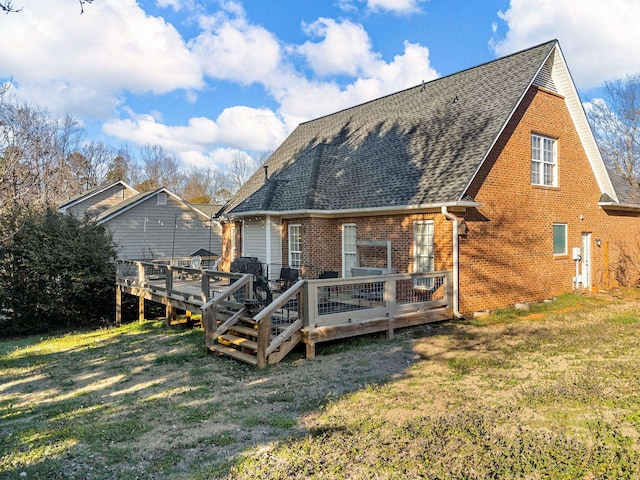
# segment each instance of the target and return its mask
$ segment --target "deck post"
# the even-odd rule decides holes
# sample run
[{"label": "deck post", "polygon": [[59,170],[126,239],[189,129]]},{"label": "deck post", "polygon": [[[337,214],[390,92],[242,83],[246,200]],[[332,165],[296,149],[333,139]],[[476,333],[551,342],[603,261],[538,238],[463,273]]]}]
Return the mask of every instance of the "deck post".
[{"label": "deck post", "polygon": [[261,319],[259,323],[257,344],[258,342],[257,355],[257,367],[260,369],[265,368],[267,364],[266,350],[269,345],[271,338],[271,315],[267,315]]},{"label": "deck post", "polygon": [[395,279],[387,279],[384,284],[384,297],[385,305],[387,309],[387,314],[389,318],[389,327],[386,332],[386,337],[388,340],[393,339],[394,335],[394,320],[396,313],[397,284]]},{"label": "deck post", "polygon": [[305,358],[308,359],[314,359],[315,357],[315,343],[307,340],[306,345],[306,351]]},{"label": "deck post", "polygon": [[202,312],[202,324],[205,331],[205,346],[208,348],[212,347],[215,343],[215,339],[214,335],[216,331],[217,327],[217,306],[210,306],[207,310]]},{"label": "deck post", "polygon": [[139,286],[143,286],[145,282],[144,283],[145,277],[145,268],[143,264],[139,262],[136,262],[138,267],[138,284]]},{"label": "deck post", "polygon": [[204,271],[201,275],[201,299],[203,303],[203,304],[207,302],[210,298],[209,299],[210,293],[210,279],[209,275],[205,272]]},{"label": "deck post", "polygon": [[171,324],[172,319],[174,319],[175,315],[175,311],[173,307],[170,302],[169,300],[166,305],[165,321],[165,325],[168,327],[172,325]]},{"label": "deck post", "polygon": [[116,305],[115,316],[115,320],[116,326],[120,326],[122,321],[122,291],[120,286],[118,285],[116,288],[116,296],[115,301]]},{"label": "deck post", "polygon": [[144,296],[140,296],[139,299],[139,321],[140,323],[144,322],[145,318],[145,300]]},{"label": "deck post", "polygon": [[170,265],[166,268],[165,280],[165,284],[167,295],[170,296],[171,292],[173,289],[173,271]]}]

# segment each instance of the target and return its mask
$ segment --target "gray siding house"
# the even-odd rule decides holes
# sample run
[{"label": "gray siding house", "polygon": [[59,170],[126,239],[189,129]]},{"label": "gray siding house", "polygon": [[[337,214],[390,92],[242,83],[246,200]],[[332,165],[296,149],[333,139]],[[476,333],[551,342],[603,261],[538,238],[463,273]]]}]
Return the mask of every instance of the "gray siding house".
[{"label": "gray siding house", "polygon": [[109,209],[139,193],[138,191],[123,181],[117,181],[108,184],[93,188],[71,198],[65,202],[59,207],[59,211],[64,214],[71,214],[77,217],[87,216],[93,218],[99,215],[103,212]]},{"label": "gray siding house", "polygon": [[119,249],[118,257],[126,259],[169,259],[189,256],[201,248],[219,255],[221,251],[221,228],[220,224],[167,189],[162,188],[149,192],[139,193],[103,212],[95,219],[98,224],[103,224],[112,232]]}]

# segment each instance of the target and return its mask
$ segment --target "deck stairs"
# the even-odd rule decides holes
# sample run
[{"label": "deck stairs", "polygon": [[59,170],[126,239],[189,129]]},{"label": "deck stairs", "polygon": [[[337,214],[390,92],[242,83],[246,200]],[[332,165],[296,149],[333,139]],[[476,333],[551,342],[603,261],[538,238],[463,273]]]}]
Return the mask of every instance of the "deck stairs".
[{"label": "deck stairs", "polygon": [[[283,323],[282,310],[268,318],[257,319],[258,315],[251,316],[245,306],[239,303],[226,302],[217,307],[218,327],[214,335],[215,342],[209,346],[209,350],[223,356],[231,357],[239,361],[253,365],[259,365],[258,356],[261,350],[265,358],[265,364],[279,363],[303,338],[300,329],[303,324],[301,320],[292,325],[291,321]],[[264,337],[269,344],[260,349],[259,343],[261,322],[269,322],[269,332]]]}]

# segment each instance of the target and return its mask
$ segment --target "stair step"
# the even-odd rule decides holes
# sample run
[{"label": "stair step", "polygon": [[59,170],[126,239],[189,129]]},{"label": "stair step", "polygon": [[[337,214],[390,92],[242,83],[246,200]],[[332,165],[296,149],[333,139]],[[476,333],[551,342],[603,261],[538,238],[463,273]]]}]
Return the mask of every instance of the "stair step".
[{"label": "stair step", "polygon": [[227,345],[234,345],[242,347],[256,351],[258,347],[257,342],[250,340],[246,338],[237,336],[230,334],[225,334],[218,337],[218,342]]},{"label": "stair step", "polygon": [[258,330],[254,328],[238,325],[237,324],[230,327],[229,330],[232,331],[257,338],[258,334]]},{"label": "stair step", "polygon": [[215,344],[214,346],[210,347],[210,349],[221,354],[234,358],[243,362],[248,363],[253,365],[257,365],[257,357],[243,352],[234,348],[225,346],[220,344]]}]

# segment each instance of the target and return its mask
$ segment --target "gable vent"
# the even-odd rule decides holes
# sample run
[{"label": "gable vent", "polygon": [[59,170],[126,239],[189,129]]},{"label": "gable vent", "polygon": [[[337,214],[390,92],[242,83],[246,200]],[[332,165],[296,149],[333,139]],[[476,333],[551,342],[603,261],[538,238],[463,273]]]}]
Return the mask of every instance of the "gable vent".
[{"label": "gable vent", "polygon": [[549,68],[547,63],[545,63],[540,71],[534,80],[533,84],[551,91],[558,93],[552,77],[551,72]]}]

